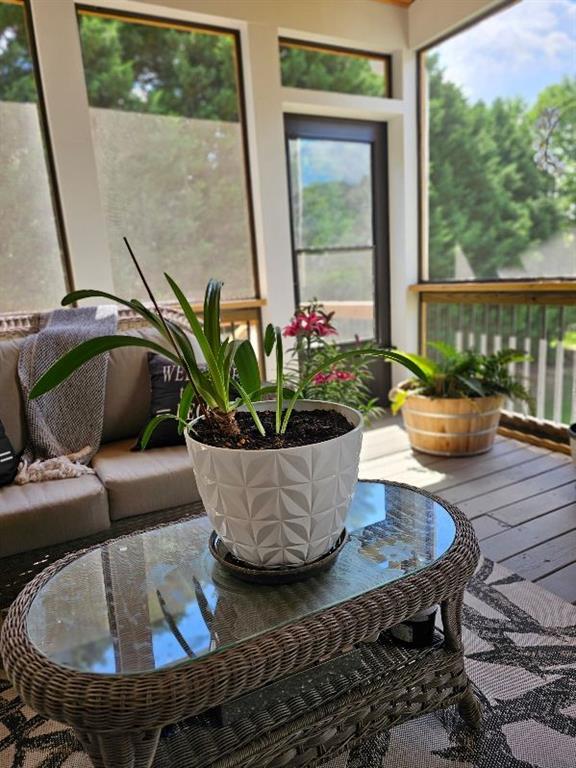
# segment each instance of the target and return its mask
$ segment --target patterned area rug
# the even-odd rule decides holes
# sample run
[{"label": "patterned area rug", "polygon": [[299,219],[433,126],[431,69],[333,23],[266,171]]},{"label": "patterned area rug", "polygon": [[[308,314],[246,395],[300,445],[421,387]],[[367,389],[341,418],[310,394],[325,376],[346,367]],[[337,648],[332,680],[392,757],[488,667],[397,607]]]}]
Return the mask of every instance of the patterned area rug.
[{"label": "patterned area rug", "polygon": [[[369,740],[362,747],[327,761],[324,768],[576,768],[576,607],[485,559],[471,583],[467,595],[464,616],[467,669],[478,690],[485,713],[485,726],[481,739],[471,740],[462,729],[457,715],[452,710],[422,717]],[[90,763],[70,729],[43,719],[23,704],[7,681],[0,679],[0,768],[90,768]],[[187,768],[184,763],[171,768]]]}]

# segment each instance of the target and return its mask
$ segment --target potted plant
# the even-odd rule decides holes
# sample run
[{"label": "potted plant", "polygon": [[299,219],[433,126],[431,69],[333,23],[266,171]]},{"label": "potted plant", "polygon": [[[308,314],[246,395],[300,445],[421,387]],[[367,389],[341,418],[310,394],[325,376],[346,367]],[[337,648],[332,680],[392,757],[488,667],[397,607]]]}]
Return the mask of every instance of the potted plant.
[{"label": "potted plant", "polygon": [[401,410],[412,448],[425,453],[447,456],[460,456],[484,453],[492,447],[498,426],[501,408],[506,397],[531,403],[531,397],[521,382],[510,373],[510,364],[528,359],[524,353],[509,349],[487,355],[471,351],[459,352],[450,345],[438,342],[429,345],[439,353],[439,361],[410,354],[411,359],[419,364],[421,372],[418,377],[406,380],[390,393],[393,414]]},{"label": "potted plant", "polygon": [[[341,534],[357,478],[361,436],[361,413],[344,405],[302,399],[302,393],[316,375],[325,369],[325,363],[312,367],[293,389],[285,386],[283,348],[281,330],[268,325],[263,342],[267,356],[275,353],[276,381],[272,386],[262,383],[257,359],[250,342],[221,338],[220,311],[221,282],[210,280],[206,289],[202,324],[176,282],[169,275],[165,275],[204,357],[205,368],[200,366],[187,333],[178,325],[164,317],[125,238],[126,245],[151,299],[152,309],[135,300],[126,300],[92,289],[71,292],[62,301],[63,306],[94,296],[115,301],[134,310],[159,333],[162,341],[120,335],[106,336],[85,341],[59,359],[36,383],[29,397],[36,398],[58,384],[84,363],[102,353],[124,346],[144,346],[183,366],[187,376],[177,415],[161,414],[150,421],[141,440],[145,446],[155,426],[164,419],[176,417],[194,465],[198,489],[211,523],[228,549],[240,559],[257,566],[297,565],[314,561],[330,551]],[[416,377],[422,374],[419,366],[411,357],[395,350],[367,347],[361,352],[365,358],[383,358],[405,365]],[[330,360],[334,366],[358,352],[342,351]],[[273,392],[275,401],[261,400]],[[230,389],[238,395],[230,397]]]},{"label": "potted plant", "polygon": [[283,329],[283,336],[294,339],[293,347],[289,352],[291,358],[291,366],[298,380],[304,380],[312,369],[323,366],[323,370],[315,375],[303,391],[303,398],[336,402],[352,407],[361,412],[365,426],[385,412],[378,404],[378,399],[372,396],[369,385],[374,377],[367,360],[363,355],[363,351],[372,345],[366,342],[362,343],[357,336],[349,349],[358,353],[338,362],[333,361],[343,350],[332,340],[338,333],[333,321],[334,312],[326,313],[323,305],[315,299],[308,304],[297,309],[290,321]]}]

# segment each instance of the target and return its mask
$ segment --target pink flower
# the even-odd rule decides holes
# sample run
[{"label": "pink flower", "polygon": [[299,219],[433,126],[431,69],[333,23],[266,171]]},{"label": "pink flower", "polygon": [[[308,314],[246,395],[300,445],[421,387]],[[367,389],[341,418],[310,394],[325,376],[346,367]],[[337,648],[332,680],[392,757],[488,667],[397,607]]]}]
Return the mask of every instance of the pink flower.
[{"label": "pink flower", "polygon": [[293,337],[298,335],[300,328],[298,321],[294,318],[289,324],[284,327],[283,332],[283,336],[288,337]]},{"label": "pink flower", "polygon": [[310,336],[315,335],[323,337],[337,333],[336,329],[330,324],[331,315],[327,315],[321,312],[312,311],[308,313],[298,309],[289,324],[284,327],[283,332],[283,336],[299,336],[303,335]]},{"label": "pink flower", "polygon": [[329,373],[317,373],[312,380],[313,384],[319,386],[337,381],[350,381],[356,379],[356,375],[350,372],[341,370],[336,370],[332,369]]}]

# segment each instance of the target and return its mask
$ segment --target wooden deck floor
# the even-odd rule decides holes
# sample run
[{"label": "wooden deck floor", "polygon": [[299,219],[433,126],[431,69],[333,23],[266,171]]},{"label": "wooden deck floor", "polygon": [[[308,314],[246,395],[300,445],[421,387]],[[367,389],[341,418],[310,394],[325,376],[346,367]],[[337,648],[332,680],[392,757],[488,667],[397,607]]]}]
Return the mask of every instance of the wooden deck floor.
[{"label": "wooden deck floor", "polygon": [[527,579],[534,581],[571,602],[576,602],[576,468],[568,456],[498,436],[492,452],[477,457],[463,458],[442,458],[412,452],[400,420],[390,417],[382,420],[365,432],[359,477],[367,479],[380,478],[404,482],[424,488],[457,505],[472,521],[484,554]]}]

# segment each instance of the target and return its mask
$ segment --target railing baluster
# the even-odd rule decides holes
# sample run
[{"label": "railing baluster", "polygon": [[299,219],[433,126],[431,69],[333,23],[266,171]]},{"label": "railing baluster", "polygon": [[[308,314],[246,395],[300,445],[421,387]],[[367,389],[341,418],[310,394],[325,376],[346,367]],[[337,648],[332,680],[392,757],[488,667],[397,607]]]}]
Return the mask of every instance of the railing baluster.
[{"label": "railing baluster", "polygon": [[486,303],[483,307],[483,320],[480,326],[484,329],[480,336],[480,350],[481,354],[487,354],[488,344],[488,337],[487,333],[488,323],[488,306]]},{"label": "railing baluster", "polygon": [[[531,388],[531,360],[529,359],[532,355],[531,315],[531,308],[528,304],[525,311],[525,320],[524,333],[523,350],[528,357],[523,363],[523,368],[522,373],[524,386],[530,390]],[[522,411],[526,416],[529,411],[529,407],[527,403],[522,403]]]},{"label": "railing baluster", "polygon": [[455,335],[455,346],[458,351],[461,352],[463,351],[464,347],[463,341],[464,335],[462,330],[456,330]]},{"label": "railing baluster", "polygon": [[459,304],[455,313],[455,337],[454,346],[458,351],[462,352],[464,347],[463,320],[463,305]]},{"label": "railing baluster", "polygon": [[558,337],[555,350],[554,392],[553,407],[553,420],[557,422],[562,422],[564,373],[564,345],[563,341],[564,335],[564,308],[560,307],[558,314]]},{"label": "railing baluster", "polygon": [[[516,335],[517,331],[517,308],[514,306],[512,309],[511,328],[512,332],[508,338],[508,348],[513,350],[517,349],[518,340]],[[516,372],[516,362],[511,362],[508,369],[511,376],[514,376]]]},{"label": "railing baluster", "polygon": [[540,311],[541,315],[540,334],[538,341],[537,377],[536,398],[536,414],[538,418],[545,419],[546,385],[547,353],[548,349],[546,322],[546,308],[541,306]]},{"label": "railing baluster", "polygon": [[502,308],[499,304],[496,308],[496,330],[493,336],[493,352],[494,354],[498,352],[502,349]]},{"label": "railing baluster", "polygon": [[476,342],[474,330],[475,326],[475,315],[476,309],[475,305],[468,305],[468,317],[467,326],[466,343],[467,349],[473,351],[475,348]]},{"label": "railing baluster", "polygon": [[[510,320],[509,328],[510,332],[508,336],[507,347],[509,349],[515,349],[517,344],[516,329],[516,306],[511,306],[508,313]],[[516,370],[516,364],[512,362],[508,364],[508,371],[511,376],[515,376]],[[505,405],[506,408],[513,411],[515,406],[513,399],[507,399]]]}]

